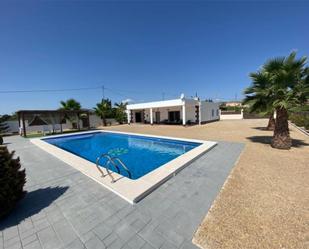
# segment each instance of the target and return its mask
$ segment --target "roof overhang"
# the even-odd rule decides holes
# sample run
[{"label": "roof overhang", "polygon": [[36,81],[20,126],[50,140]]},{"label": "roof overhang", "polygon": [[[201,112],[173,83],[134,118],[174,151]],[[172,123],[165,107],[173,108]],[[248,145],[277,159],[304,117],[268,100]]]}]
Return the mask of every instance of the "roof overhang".
[{"label": "roof overhang", "polygon": [[182,106],[186,104],[195,104],[199,102],[197,100],[185,99],[175,99],[173,100],[166,100],[162,101],[148,102],[135,104],[131,104],[127,105],[127,110],[134,110],[145,109],[156,108],[169,107],[178,106]]}]

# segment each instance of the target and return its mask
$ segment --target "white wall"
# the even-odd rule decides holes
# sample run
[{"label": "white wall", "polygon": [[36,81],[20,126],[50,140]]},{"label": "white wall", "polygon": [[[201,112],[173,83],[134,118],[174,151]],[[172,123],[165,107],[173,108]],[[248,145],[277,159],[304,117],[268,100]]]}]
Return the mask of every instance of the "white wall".
[{"label": "white wall", "polygon": [[[193,123],[197,122],[196,121],[196,109],[194,104],[186,104],[185,109],[186,107],[186,122],[190,121],[189,120]],[[181,111],[181,115],[182,117],[182,113]]]},{"label": "white wall", "polygon": [[210,121],[217,120],[220,118],[219,107],[219,103],[212,102],[208,102],[202,101],[201,103],[200,110],[201,116],[200,118],[201,122],[205,122]]},{"label": "white wall", "polygon": [[240,114],[221,114],[221,110],[220,113],[220,119],[223,120],[239,120],[243,119],[243,111],[242,109]]},{"label": "white wall", "polygon": [[90,114],[89,116],[89,120],[90,126],[91,128],[95,128],[101,126],[102,126],[102,120],[98,116],[94,114]]}]

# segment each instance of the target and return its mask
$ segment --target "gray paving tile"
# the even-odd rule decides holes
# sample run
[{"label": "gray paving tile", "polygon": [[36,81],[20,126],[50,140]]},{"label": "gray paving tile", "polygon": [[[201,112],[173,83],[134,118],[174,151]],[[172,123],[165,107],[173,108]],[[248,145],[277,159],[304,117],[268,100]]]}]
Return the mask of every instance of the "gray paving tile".
[{"label": "gray paving tile", "polygon": [[67,245],[74,241],[74,240],[78,238],[78,237],[73,228],[66,220],[61,220],[53,224],[54,229],[56,233],[63,243],[65,245]]},{"label": "gray paving tile", "polygon": [[127,243],[132,249],[139,249],[143,247],[146,243],[147,242],[140,237],[141,236],[136,235],[130,239]]},{"label": "gray paving tile", "polygon": [[10,227],[5,229],[3,232],[3,238],[5,241],[10,239],[14,237],[18,237],[19,235],[17,226],[13,226],[15,227]]},{"label": "gray paving tile", "polygon": [[21,243],[20,238],[19,236],[15,237],[14,237],[7,240],[4,240],[4,247],[7,248],[12,246],[16,244],[20,244]]},{"label": "gray paving tile", "polygon": [[98,238],[96,237],[94,237],[89,240],[85,242],[85,247],[88,249],[102,249],[106,248],[102,241]]},{"label": "gray paving tile", "polygon": [[83,243],[82,243],[80,239],[76,238],[78,239],[76,239],[64,248],[68,249],[84,249],[85,247]]},{"label": "gray paving tile", "polygon": [[53,229],[50,227],[48,227],[43,230],[39,231],[38,234],[39,239],[44,249],[52,249],[61,248],[61,243]]},{"label": "gray paving tile", "polygon": [[[195,161],[174,177],[170,179],[136,205],[132,206],[116,195],[58,159],[36,147],[27,140],[16,136],[4,138],[10,143],[8,148],[16,150],[16,154],[21,157],[23,166],[27,169],[27,181],[26,188],[29,193],[48,188],[34,199],[26,199],[7,224],[0,226],[0,247],[6,245],[5,249],[11,246],[21,247],[21,241],[24,249],[39,248],[104,248],[108,246],[112,248],[183,248],[197,248],[190,242],[194,232],[207,212],[243,148],[243,144],[221,142],[213,149]],[[64,192],[59,192],[59,187],[66,188]],[[84,191],[88,189],[92,191]]]},{"label": "gray paving tile", "polygon": [[28,244],[23,247],[25,249],[42,249],[42,248],[38,240],[34,241]]},{"label": "gray paving tile", "polygon": [[101,223],[92,230],[94,234],[95,233],[101,240],[103,240],[112,233],[112,230],[103,223]]},{"label": "gray paving tile", "polygon": [[161,248],[159,249],[176,249],[179,247],[177,247],[173,244],[172,244],[169,242],[165,241]]},{"label": "gray paving tile", "polygon": [[114,241],[119,240],[119,237],[115,234],[117,233],[112,233],[106,237],[103,241],[104,243],[107,247],[113,243]]},{"label": "gray paving tile", "polygon": [[197,249],[200,247],[195,246],[191,241],[186,241],[181,245],[180,249]]},{"label": "gray paving tile", "polygon": [[29,236],[22,239],[22,245],[25,246],[28,244],[29,244],[37,240],[38,240],[38,238],[36,234],[33,234]]}]

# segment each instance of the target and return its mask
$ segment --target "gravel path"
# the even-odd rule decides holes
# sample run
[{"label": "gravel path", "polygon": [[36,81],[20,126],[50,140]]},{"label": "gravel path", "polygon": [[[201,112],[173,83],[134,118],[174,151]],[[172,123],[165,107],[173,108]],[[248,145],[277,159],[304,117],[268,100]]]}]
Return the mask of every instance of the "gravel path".
[{"label": "gravel path", "polygon": [[263,129],[267,125],[267,120],[241,120],[237,121],[220,121],[201,126],[183,127],[171,126],[127,125],[107,128],[127,131],[212,140],[220,140],[246,143],[246,146],[237,165],[232,172],[207,215],[197,231],[193,241],[201,247],[213,249],[221,248],[259,248],[268,249],[281,248],[302,249],[309,248],[309,138],[290,126],[293,140],[293,149],[286,151],[272,149],[269,145],[272,133]]}]

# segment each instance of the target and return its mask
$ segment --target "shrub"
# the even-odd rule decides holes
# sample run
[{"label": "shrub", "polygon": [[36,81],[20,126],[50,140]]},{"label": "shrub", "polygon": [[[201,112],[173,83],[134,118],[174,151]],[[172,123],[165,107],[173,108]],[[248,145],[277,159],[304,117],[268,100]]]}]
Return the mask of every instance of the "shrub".
[{"label": "shrub", "polygon": [[0,145],[4,144],[3,143],[3,139],[1,135],[7,131],[8,127],[6,124],[4,124],[0,119]]},{"label": "shrub", "polygon": [[0,219],[9,213],[15,206],[19,200],[23,198],[26,192],[23,189],[24,185],[26,181],[25,174],[25,170],[21,170],[20,159],[18,158],[14,158],[14,152],[9,152],[6,146],[0,145]]}]

